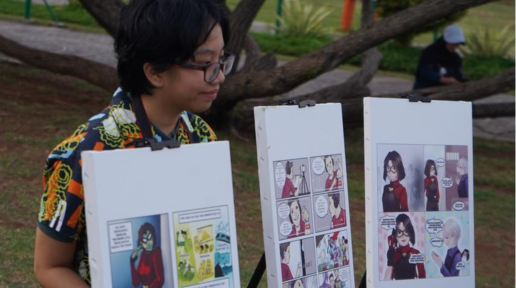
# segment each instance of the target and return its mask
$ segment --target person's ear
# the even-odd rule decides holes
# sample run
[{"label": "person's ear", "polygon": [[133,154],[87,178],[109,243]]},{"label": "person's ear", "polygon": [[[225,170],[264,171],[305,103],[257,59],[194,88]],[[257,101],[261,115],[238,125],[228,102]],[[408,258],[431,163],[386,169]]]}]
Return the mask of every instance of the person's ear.
[{"label": "person's ear", "polygon": [[154,87],[159,88],[163,86],[163,72],[157,72],[148,61],[143,64],[143,70],[145,75],[148,80]]}]

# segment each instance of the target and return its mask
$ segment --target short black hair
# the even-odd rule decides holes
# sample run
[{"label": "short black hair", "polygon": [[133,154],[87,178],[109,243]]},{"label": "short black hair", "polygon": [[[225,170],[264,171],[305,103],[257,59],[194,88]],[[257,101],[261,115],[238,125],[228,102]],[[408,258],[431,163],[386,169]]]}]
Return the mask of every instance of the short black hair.
[{"label": "short black hair", "polygon": [[394,168],[395,167],[396,168],[398,175],[398,180],[400,181],[404,179],[406,175],[405,171],[401,157],[399,153],[395,151],[390,151],[387,155],[384,161],[384,168],[383,179],[386,180],[387,176],[387,171],[386,169],[388,165],[388,162],[391,161]]},{"label": "short black hair", "polygon": [[430,177],[430,172],[431,166],[434,166],[435,172],[435,176],[437,176],[437,168],[434,161],[430,159],[426,162],[424,173],[426,177]]},{"label": "short black hair", "polygon": [[293,162],[287,161],[285,166],[286,174],[289,175],[291,174],[293,166]]},{"label": "short black hair", "polygon": [[408,215],[401,213],[403,214],[399,214],[396,218],[396,230],[398,229],[398,225],[402,222],[405,228],[405,232],[409,234],[409,238],[412,245],[415,245],[416,238],[415,237],[415,231],[410,218]]},{"label": "short black hair", "polygon": [[149,82],[143,71],[143,66],[147,61],[156,72],[164,72],[174,64],[181,64],[193,59],[195,50],[206,41],[212,30],[217,24],[221,27],[225,44],[229,42],[229,24],[223,9],[210,0],[131,0],[126,6],[121,9],[117,32],[115,39],[114,47],[118,60],[117,70],[120,83],[123,90],[130,93],[134,96],[138,96],[142,94],[152,94],[153,85]]},{"label": "short black hair", "polygon": [[[289,211],[290,211],[291,205],[296,202],[297,202],[298,206],[299,209],[301,206],[300,207],[300,203],[298,199],[293,199],[295,200],[289,200],[288,203]],[[292,225],[293,223],[292,217],[290,212],[289,213],[289,219],[291,223]]]},{"label": "short black hair", "polygon": [[290,244],[291,243],[288,242],[280,244],[280,255],[281,259],[284,259],[284,255],[287,249],[290,245]]},{"label": "short black hair", "polygon": [[325,157],[324,155],[325,166],[325,170],[328,174],[332,174],[334,172],[332,171],[328,171],[326,165],[326,159],[329,158],[331,159],[333,167],[334,165],[334,160],[332,156],[330,155],[326,155]]},{"label": "short black hair", "polygon": [[333,200],[333,204],[334,208],[337,208],[339,206],[340,202],[340,198],[339,193],[334,193],[336,194],[329,194],[328,197],[331,197]]}]

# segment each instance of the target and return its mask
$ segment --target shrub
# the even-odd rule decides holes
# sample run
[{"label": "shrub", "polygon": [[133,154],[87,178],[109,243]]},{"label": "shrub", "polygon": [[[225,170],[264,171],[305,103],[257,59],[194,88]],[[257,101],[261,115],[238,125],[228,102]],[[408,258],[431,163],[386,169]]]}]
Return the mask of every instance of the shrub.
[{"label": "shrub", "polygon": [[466,54],[485,57],[498,56],[505,57],[510,56],[511,51],[514,46],[515,40],[514,35],[511,35],[510,30],[511,25],[507,25],[500,31],[490,29],[486,27],[474,29],[476,30],[472,33],[468,33],[467,40],[467,45],[460,49]]},{"label": "shrub", "polygon": [[304,3],[300,0],[286,0],[284,3],[282,15],[277,17],[281,24],[278,33],[291,38],[306,38],[310,37],[317,38],[326,36],[331,30],[324,25],[323,20],[332,12],[329,8],[322,6],[316,8],[312,5]]}]

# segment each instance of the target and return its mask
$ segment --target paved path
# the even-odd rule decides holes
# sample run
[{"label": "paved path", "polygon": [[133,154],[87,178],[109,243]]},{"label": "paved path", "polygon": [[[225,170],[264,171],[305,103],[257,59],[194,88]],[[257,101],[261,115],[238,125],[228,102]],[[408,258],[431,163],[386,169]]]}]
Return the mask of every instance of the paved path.
[{"label": "paved path", "polygon": [[[12,22],[0,20],[0,34],[24,45],[51,52],[75,55],[112,66],[116,65],[116,58],[113,51],[113,39],[108,35],[81,32],[60,28],[45,26],[40,26],[19,22]],[[502,117],[498,118],[474,119],[474,136],[489,139],[494,139],[515,142],[515,117]],[[353,72],[340,69],[326,73],[300,86],[287,94],[291,96],[300,95],[343,82],[351,76]],[[373,96],[381,94],[407,91],[412,88],[412,81],[400,78],[381,76],[376,76],[369,85]],[[498,94],[476,102],[499,102],[514,106],[515,96],[506,94]],[[260,29],[261,24],[257,24],[254,29]],[[6,59],[5,55],[0,55],[0,59]]]}]

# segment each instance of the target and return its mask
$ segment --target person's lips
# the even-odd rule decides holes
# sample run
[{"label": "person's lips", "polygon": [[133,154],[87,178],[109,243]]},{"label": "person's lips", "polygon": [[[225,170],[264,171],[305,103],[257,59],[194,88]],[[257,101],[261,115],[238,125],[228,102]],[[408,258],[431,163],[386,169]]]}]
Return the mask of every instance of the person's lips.
[{"label": "person's lips", "polygon": [[205,91],[207,92],[202,92],[201,94],[212,100],[215,100],[217,96],[218,91],[220,90],[216,89],[213,89],[215,90]]}]

